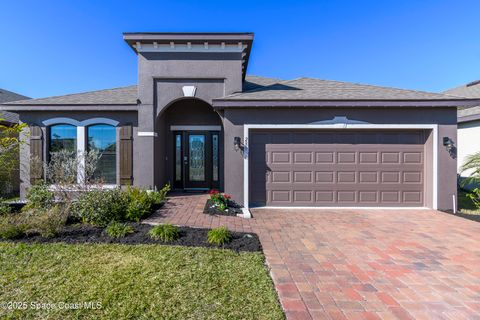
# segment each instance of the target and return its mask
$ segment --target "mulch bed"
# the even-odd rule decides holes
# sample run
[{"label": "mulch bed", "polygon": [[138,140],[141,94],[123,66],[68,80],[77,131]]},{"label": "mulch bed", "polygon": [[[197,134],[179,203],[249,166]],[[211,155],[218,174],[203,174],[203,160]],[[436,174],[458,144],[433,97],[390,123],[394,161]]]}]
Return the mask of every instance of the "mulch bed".
[{"label": "mulch bed", "polygon": [[232,201],[228,201],[228,206],[226,211],[222,211],[217,208],[214,204],[212,200],[208,199],[205,205],[203,213],[205,214],[214,215],[235,216],[239,214],[243,214],[241,207]]},{"label": "mulch bed", "polygon": [[455,215],[452,211],[445,210],[447,211],[443,211],[443,212],[456,216],[470,220],[478,222],[480,222],[480,215],[476,214],[467,214],[459,212],[458,211]]},{"label": "mulch bed", "polygon": [[[148,232],[153,226],[139,223],[127,223],[135,229],[135,233],[129,234],[123,238],[114,239],[109,237],[106,233],[103,228],[101,228],[85,224],[81,224],[67,225],[63,231],[55,237],[51,238],[44,238],[38,235],[34,235],[13,240],[9,240],[13,242],[30,243],[62,243],[73,244],[96,243],[113,243],[133,245],[142,244],[174,245],[195,247],[218,248],[216,245],[210,245],[207,241],[207,234],[210,229],[205,229],[185,227],[179,227],[180,236],[176,241],[165,243],[151,239]],[[242,251],[253,252],[263,251],[257,235],[253,233],[248,233],[232,232],[232,240],[221,248],[233,250],[238,252]]]}]

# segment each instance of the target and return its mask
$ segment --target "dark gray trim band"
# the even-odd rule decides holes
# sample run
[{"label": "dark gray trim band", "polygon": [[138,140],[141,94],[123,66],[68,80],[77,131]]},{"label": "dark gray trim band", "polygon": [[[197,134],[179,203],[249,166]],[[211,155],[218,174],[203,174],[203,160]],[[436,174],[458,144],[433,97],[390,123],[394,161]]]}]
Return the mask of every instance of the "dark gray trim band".
[{"label": "dark gray trim band", "polygon": [[269,108],[270,107],[447,107],[470,106],[474,106],[479,105],[480,100],[409,100],[405,101],[381,100],[362,101],[356,100],[343,100],[339,101],[331,100],[327,101],[309,100],[302,101],[296,100],[258,100],[254,101],[250,100],[224,100],[218,99],[213,101],[213,107],[217,109],[230,108],[261,107]]},{"label": "dark gray trim band", "polygon": [[253,40],[254,34],[249,32],[243,33],[144,33],[126,32],[122,34],[125,41],[185,41],[189,40],[196,41],[249,41]]}]

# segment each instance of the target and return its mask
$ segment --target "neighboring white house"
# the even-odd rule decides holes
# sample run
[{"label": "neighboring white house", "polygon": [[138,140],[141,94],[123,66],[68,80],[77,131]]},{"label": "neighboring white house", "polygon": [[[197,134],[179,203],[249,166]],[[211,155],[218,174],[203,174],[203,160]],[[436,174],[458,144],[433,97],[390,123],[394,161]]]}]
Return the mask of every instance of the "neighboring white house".
[{"label": "neighboring white house", "polygon": [[[472,172],[460,172],[460,168],[465,162],[466,157],[477,152],[480,152],[480,106],[464,108],[459,108],[457,114],[458,127],[457,140],[458,138],[457,147],[457,164],[458,172],[463,177],[467,176]],[[447,90],[443,93],[458,96],[472,98],[480,98],[480,79],[455,88]]]}]

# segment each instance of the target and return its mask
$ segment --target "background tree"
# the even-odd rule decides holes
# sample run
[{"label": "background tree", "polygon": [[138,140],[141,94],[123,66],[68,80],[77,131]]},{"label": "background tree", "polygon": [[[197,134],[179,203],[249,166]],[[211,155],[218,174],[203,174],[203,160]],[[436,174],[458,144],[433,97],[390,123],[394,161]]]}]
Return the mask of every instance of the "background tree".
[{"label": "background tree", "polygon": [[1,124],[3,119],[0,116],[0,191],[0,196],[5,195],[11,188],[13,181],[14,173],[18,171],[19,167],[19,153],[20,145],[26,141],[19,139],[21,131],[28,126],[25,124],[14,124],[13,126],[9,126]]}]

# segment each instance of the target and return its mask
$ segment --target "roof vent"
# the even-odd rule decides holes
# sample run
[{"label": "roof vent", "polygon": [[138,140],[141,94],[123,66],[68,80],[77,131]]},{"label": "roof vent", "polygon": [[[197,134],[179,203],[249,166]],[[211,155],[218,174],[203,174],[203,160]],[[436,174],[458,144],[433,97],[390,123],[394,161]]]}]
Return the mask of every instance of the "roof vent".
[{"label": "roof vent", "polygon": [[466,84],[467,87],[473,86],[479,84],[480,84],[480,80],[477,80]]}]

